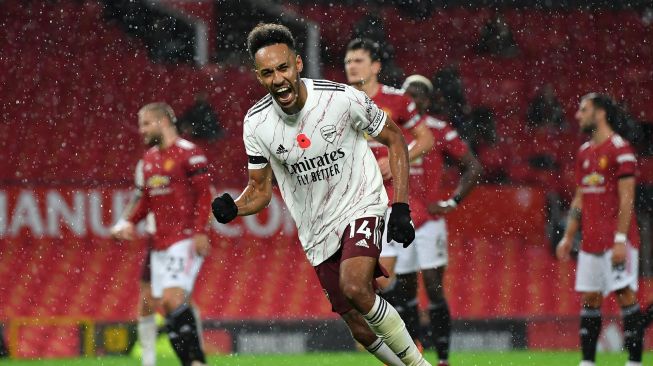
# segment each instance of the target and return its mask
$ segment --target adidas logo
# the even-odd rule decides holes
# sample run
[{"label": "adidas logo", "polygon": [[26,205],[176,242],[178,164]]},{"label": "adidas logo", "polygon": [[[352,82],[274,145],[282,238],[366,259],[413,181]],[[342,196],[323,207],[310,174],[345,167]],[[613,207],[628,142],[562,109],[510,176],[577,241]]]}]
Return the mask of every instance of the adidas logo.
[{"label": "adidas logo", "polygon": [[288,151],[284,146],[280,144],[277,149],[276,152],[276,154],[281,154],[288,153]]},{"label": "adidas logo", "polygon": [[362,239],[357,242],[356,242],[355,246],[366,247],[364,248],[369,248],[369,246],[365,240],[363,239]]}]

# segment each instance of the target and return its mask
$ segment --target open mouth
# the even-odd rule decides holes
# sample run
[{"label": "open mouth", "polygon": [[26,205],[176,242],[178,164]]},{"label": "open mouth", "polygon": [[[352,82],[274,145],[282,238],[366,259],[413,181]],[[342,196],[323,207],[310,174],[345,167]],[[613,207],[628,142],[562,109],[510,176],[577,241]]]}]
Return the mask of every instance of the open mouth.
[{"label": "open mouth", "polygon": [[279,88],[274,91],[274,95],[279,103],[279,104],[286,105],[290,104],[293,100],[294,98],[294,94],[290,86],[284,86]]}]

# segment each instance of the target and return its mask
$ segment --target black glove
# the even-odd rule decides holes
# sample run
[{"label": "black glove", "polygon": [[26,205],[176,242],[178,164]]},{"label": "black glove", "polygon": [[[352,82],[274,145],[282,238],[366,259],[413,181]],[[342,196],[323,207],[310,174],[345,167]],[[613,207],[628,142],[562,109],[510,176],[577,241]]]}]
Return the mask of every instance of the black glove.
[{"label": "black glove", "polygon": [[212,211],[214,216],[219,223],[225,224],[231,221],[237,217],[238,209],[232,197],[228,193],[224,193],[224,194],[214,199],[212,203]]},{"label": "black glove", "polygon": [[409,205],[406,203],[398,202],[393,204],[392,203],[392,208],[388,222],[387,241],[389,242],[393,240],[397,242],[402,243],[404,248],[408,247],[413,241],[415,237],[415,231],[410,214]]}]

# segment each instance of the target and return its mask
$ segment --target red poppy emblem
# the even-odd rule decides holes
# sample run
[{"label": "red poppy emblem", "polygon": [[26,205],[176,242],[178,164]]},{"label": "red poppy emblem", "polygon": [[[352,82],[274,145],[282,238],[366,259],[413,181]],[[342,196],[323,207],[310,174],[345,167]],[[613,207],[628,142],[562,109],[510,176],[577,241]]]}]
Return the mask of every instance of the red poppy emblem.
[{"label": "red poppy emblem", "polygon": [[309,138],[304,134],[301,134],[297,136],[297,141],[301,149],[307,149],[311,144],[311,142]]}]

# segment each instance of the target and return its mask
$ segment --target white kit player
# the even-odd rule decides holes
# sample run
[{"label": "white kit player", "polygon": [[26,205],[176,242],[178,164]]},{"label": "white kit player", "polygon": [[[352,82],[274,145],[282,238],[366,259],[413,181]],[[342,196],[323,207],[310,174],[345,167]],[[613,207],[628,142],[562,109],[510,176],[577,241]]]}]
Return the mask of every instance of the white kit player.
[{"label": "white kit player", "polygon": [[286,26],[275,24],[260,24],[248,34],[248,50],[253,59],[257,78],[269,94],[252,107],[245,118],[243,135],[248,158],[249,182],[242,194],[234,201],[228,193],[216,198],[211,206],[218,222],[227,223],[236,217],[254,214],[265,208],[271,199],[273,174],[279,185],[282,195],[297,226],[300,242],[335,312],[339,313],[349,327],[354,338],[386,365],[429,365],[417,349],[396,310],[374,293],[374,278],[384,273],[378,261],[384,220],[388,199],[384,190],[380,171],[365,138],[366,133],[387,145],[390,151],[390,165],[395,181],[393,210],[387,223],[390,238],[407,245],[415,238],[408,205],[408,162],[406,145],[400,130],[365,94],[345,85],[323,80],[300,79],[299,75],[303,67],[302,58],[296,54],[293,36]]}]

